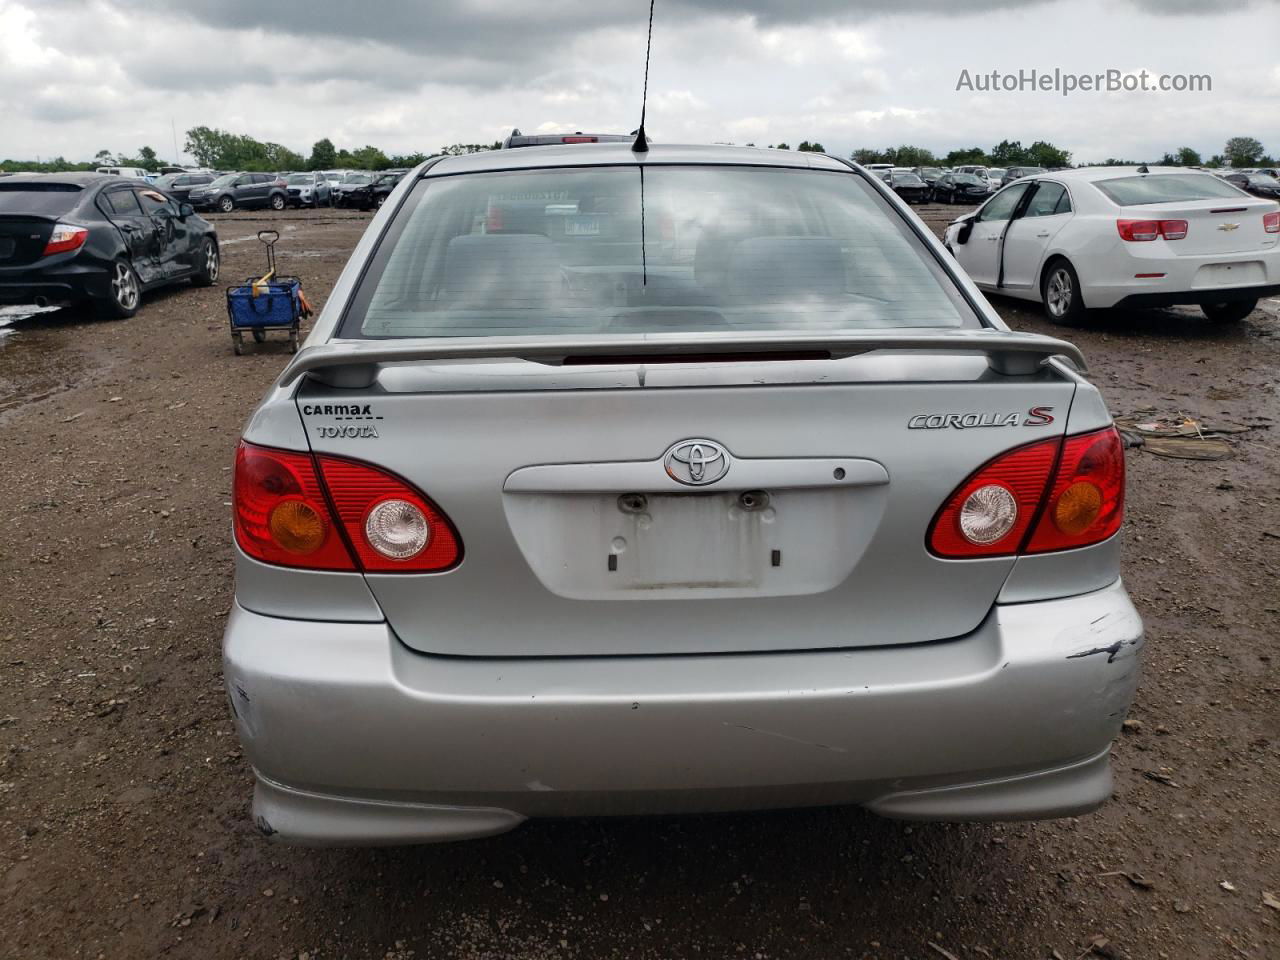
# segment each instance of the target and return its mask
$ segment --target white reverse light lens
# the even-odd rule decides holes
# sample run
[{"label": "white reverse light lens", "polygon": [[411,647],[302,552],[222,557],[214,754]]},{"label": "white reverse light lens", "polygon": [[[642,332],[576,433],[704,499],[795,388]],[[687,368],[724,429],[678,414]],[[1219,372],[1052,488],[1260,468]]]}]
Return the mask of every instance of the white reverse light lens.
[{"label": "white reverse light lens", "polygon": [[427,545],[430,538],[430,529],[426,518],[421,509],[408,501],[397,499],[389,499],[378,503],[370,511],[365,521],[365,535],[371,546],[380,554],[390,559],[405,560],[417,556]]},{"label": "white reverse light lens", "polygon": [[970,542],[980,545],[988,545],[996,542],[1008,534],[1015,524],[1018,511],[1015,497],[1006,487],[996,484],[988,484],[974,491],[962,505],[959,518],[960,531]]}]

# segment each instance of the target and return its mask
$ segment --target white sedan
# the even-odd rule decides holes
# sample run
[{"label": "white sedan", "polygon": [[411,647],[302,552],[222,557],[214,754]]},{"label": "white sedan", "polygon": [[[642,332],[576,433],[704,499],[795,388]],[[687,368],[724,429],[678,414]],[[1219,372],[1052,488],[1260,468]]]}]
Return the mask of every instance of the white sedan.
[{"label": "white sedan", "polygon": [[1239,321],[1251,313],[1260,297],[1280,294],[1280,204],[1250,195],[1212,175],[1174,167],[1109,167],[1053,172],[1020,179],[998,192],[977,210],[949,224],[943,241],[978,287],[986,291],[1042,303],[1050,320],[1065,324],[1080,323],[1087,309],[1197,304],[1211,321]]}]

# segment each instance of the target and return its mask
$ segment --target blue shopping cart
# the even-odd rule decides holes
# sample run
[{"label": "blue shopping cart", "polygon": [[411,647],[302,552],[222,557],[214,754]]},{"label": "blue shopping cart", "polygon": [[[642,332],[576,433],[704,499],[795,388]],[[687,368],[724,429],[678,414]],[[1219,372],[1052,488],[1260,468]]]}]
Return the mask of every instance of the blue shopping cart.
[{"label": "blue shopping cart", "polygon": [[300,278],[278,275],[274,247],[280,234],[272,229],[258,232],[258,239],[266,246],[267,260],[267,272],[261,277],[249,278],[244,285],[229,288],[226,293],[231,337],[235,354],[243,354],[244,334],[248,332],[256,343],[265,343],[267,330],[287,330],[291,354],[297,351],[301,318],[311,315],[309,306],[302,292]]}]

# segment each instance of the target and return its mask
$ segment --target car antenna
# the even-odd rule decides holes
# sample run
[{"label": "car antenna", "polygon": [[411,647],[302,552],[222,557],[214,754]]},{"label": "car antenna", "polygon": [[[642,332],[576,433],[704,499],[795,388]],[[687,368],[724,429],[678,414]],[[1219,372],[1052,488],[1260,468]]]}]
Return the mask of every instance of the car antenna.
[{"label": "car antenna", "polygon": [[631,147],[632,151],[638,153],[647,153],[649,148],[645,130],[645,118],[647,102],[647,87],[652,36],[653,13],[655,0],[650,0],[650,6],[643,90],[642,97],[642,109],[639,127],[636,132],[636,138]]}]

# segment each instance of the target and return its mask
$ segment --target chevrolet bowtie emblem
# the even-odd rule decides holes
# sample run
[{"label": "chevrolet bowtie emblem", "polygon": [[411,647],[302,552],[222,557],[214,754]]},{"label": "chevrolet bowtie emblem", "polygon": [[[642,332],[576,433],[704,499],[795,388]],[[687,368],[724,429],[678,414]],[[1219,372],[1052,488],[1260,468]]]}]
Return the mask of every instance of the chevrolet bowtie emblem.
[{"label": "chevrolet bowtie emblem", "polygon": [[1221,231],[1228,232],[1238,229],[1240,225],[1239,223],[1222,223],[1216,228]]}]

